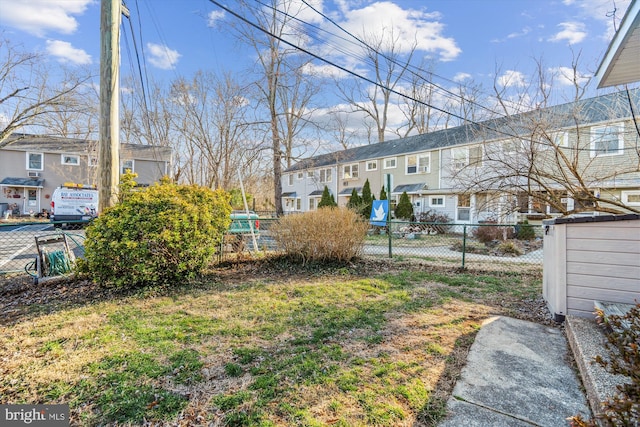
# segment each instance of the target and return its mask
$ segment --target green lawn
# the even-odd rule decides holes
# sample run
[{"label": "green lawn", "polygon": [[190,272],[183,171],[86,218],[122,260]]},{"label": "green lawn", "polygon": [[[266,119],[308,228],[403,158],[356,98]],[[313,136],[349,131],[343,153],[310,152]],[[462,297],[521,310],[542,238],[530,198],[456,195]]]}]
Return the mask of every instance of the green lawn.
[{"label": "green lawn", "polygon": [[144,420],[161,423],[242,425],[379,426],[434,425],[444,414],[444,406],[481,321],[494,313],[514,314],[522,300],[538,298],[541,287],[541,270],[515,268],[514,272],[478,272],[456,273],[453,269],[429,268],[418,264],[370,261],[366,265],[316,270],[265,266],[268,261],[261,261],[259,267],[242,264],[216,271],[199,283],[172,290],[145,291],[126,296],[115,295],[72,305],[55,300],[36,310],[23,306],[25,314],[0,328],[0,393],[3,403],[69,403],[74,425],[139,424]]}]

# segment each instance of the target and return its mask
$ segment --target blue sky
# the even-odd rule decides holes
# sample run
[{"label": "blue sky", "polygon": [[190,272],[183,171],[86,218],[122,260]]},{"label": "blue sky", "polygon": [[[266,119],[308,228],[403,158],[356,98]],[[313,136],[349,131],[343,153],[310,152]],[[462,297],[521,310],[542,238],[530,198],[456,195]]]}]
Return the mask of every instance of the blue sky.
[{"label": "blue sky", "polygon": [[[406,47],[416,33],[418,57],[431,61],[434,72],[443,78],[437,83],[445,85],[471,81],[480,84],[489,93],[495,79],[504,86],[525,87],[535,69],[534,59],[543,59],[545,71],[555,76],[553,87],[559,102],[568,87],[565,76],[574,56],[580,54],[579,73],[585,80],[594,74],[614,32],[614,22],[619,25],[630,0],[395,0],[385,1],[355,0],[306,0],[349,31],[360,36],[364,31],[374,34],[392,26]],[[138,45],[144,49],[146,72],[155,80],[168,81],[180,76],[190,77],[196,70],[239,71],[248,69],[254,61],[254,54],[232,35],[229,25],[238,21],[207,0],[127,0],[127,5],[131,13],[130,19]],[[100,1],[93,0],[0,0],[0,23],[4,38],[29,50],[41,52],[49,63],[98,68]],[[308,48],[350,69],[358,70],[362,67],[355,58],[339,54],[320,41],[308,44]],[[130,23],[124,19],[122,41],[122,74],[130,74],[135,68],[134,58],[127,52],[133,52]],[[300,16],[306,21],[335,34],[340,31],[307,7]],[[235,0],[220,1],[234,10]],[[317,64],[317,70],[333,73],[328,67]],[[590,94],[595,95],[595,84],[591,83]]]}]

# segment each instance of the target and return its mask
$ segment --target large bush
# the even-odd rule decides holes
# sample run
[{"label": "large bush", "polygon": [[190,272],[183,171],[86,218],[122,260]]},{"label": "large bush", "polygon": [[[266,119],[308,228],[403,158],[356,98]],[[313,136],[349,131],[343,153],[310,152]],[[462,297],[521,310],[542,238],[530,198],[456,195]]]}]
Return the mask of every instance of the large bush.
[{"label": "large bush", "polygon": [[403,192],[400,197],[398,204],[394,212],[396,218],[403,220],[408,220],[412,217],[413,213],[413,207],[408,195],[406,192]]},{"label": "large bush", "polygon": [[228,194],[221,190],[215,191],[202,187],[171,184],[167,182],[138,191],[133,191],[118,204],[102,213],[88,228],[85,246],[85,259],[80,263],[81,268],[97,282],[112,286],[127,287],[166,283],[192,278],[202,272],[209,264],[230,222],[230,207]]},{"label": "large bush", "polygon": [[316,261],[322,262],[329,261],[345,262],[357,257],[361,254],[368,225],[357,212],[346,208],[328,207],[296,215],[286,216],[271,228],[275,239],[280,247],[284,249],[286,255],[303,262]]}]

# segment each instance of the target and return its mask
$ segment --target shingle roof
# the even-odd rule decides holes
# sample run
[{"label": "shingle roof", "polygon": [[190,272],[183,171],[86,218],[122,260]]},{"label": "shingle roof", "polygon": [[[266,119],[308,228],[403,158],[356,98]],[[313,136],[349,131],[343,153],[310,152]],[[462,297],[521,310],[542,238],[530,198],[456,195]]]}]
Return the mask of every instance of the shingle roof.
[{"label": "shingle roof", "polygon": [[399,185],[394,188],[392,192],[393,193],[401,193],[406,192],[409,194],[413,193],[416,194],[428,189],[426,183],[420,183],[418,184],[409,184]]},{"label": "shingle roof", "polygon": [[[98,142],[92,140],[68,138],[40,135],[13,133],[8,139],[8,143],[3,149],[22,151],[35,151],[51,153],[97,153]],[[170,147],[135,144],[121,143],[121,153],[126,156],[130,156],[136,159],[170,160],[171,153],[172,151]]]},{"label": "shingle roof", "polygon": [[44,179],[24,178],[7,177],[0,181],[0,186],[26,187],[43,188]]},{"label": "shingle roof", "polygon": [[[573,127],[577,124],[597,123],[612,120],[631,117],[627,92],[621,91],[579,101],[575,103],[568,103],[506,117],[467,124],[456,127],[379,143],[361,146],[305,159],[286,169],[285,173],[294,171],[372,159],[396,156],[453,146],[505,138],[531,133],[532,123],[549,123],[549,127],[556,130]],[[640,88],[629,89],[629,95],[635,105],[640,105]]]}]

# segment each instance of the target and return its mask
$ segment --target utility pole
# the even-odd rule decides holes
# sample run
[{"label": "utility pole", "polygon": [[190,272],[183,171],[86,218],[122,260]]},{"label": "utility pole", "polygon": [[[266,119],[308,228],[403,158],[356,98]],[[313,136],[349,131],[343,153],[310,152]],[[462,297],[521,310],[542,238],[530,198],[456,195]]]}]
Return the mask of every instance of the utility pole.
[{"label": "utility pole", "polygon": [[113,206],[117,200],[117,188],[119,181],[120,144],[119,139],[119,73],[120,51],[119,45],[120,37],[121,7],[121,0],[101,0],[100,30],[101,34],[100,73],[100,111],[99,126],[98,167],[99,211],[102,212],[106,208]]}]

